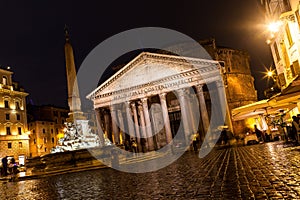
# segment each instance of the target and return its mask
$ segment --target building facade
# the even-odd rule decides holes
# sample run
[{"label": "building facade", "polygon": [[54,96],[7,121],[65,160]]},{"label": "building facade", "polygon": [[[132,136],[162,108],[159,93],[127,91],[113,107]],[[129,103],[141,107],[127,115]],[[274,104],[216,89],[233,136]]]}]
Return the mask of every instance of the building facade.
[{"label": "building facade", "polygon": [[272,53],[273,59],[276,69],[276,74],[274,74],[277,81],[277,86],[282,90],[288,87],[295,79],[300,73],[300,67],[299,63],[300,55],[300,45],[299,41],[300,27],[299,1],[293,0],[284,0],[280,1],[270,0],[261,1],[261,4],[264,8],[268,25],[268,29],[267,42],[270,46]]},{"label": "building facade", "polygon": [[[223,76],[225,87],[226,92],[226,96],[230,114],[231,116],[231,111],[235,108],[253,103],[257,101],[257,92],[254,86],[254,79],[251,73],[250,66],[250,56],[246,51],[238,50],[226,47],[221,47],[216,45],[216,41],[212,37],[212,39],[203,40],[199,42],[207,51],[210,55],[212,59],[219,61],[223,66]],[[236,135],[238,135],[245,132],[245,128],[247,125],[247,121],[241,120],[235,121],[231,120],[232,131]],[[206,100],[209,101],[209,96]]]},{"label": "building facade", "polygon": [[28,129],[30,132],[30,138],[29,142],[30,152],[30,156],[32,157],[44,155],[50,153],[52,148],[56,146],[59,139],[63,137],[64,133],[65,123],[68,117],[69,109],[60,108],[52,106],[36,106],[28,105]]},{"label": "building facade", "polygon": [[[224,125],[226,112],[226,102],[223,81],[221,76],[222,68],[217,61],[205,60],[144,52],[142,53],[93,91],[88,97],[93,101],[98,124],[104,132],[104,136],[111,140],[115,144],[126,144],[131,138],[135,138],[141,151],[158,149],[172,142],[189,144],[190,140],[190,136],[198,132],[202,126],[206,131],[200,133],[201,141],[213,140],[213,133],[218,139],[219,135],[215,132],[219,127]],[[211,103],[209,105],[205,100],[204,91],[210,88]],[[183,128],[183,135],[176,138],[181,127]],[[198,112],[202,116],[195,116]],[[218,104],[218,110],[214,107]],[[209,133],[207,138],[205,133]],[[212,107],[210,110],[206,107]],[[219,118],[215,116],[224,116]],[[193,65],[197,66],[195,69]]]},{"label": "building facade", "polygon": [[18,161],[23,158],[29,156],[29,135],[27,127],[26,104],[26,96],[29,94],[25,92],[23,88],[19,87],[18,83],[13,82],[12,78],[13,73],[9,68],[5,69],[0,68],[0,157],[8,156],[13,157]]},{"label": "building facade", "polygon": [[[245,51],[230,48],[226,47],[222,47],[218,46],[214,38],[198,41],[210,56],[208,58],[203,51],[198,53],[199,49],[193,46],[188,44],[187,48],[181,48],[173,47],[167,48],[173,52],[179,54],[183,54],[184,52],[177,52],[182,49],[188,52],[191,57],[198,57],[199,53],[207,59],[212,59],[219,62],[223,66],[223,70],[222,74],[225,86],[228,109],[231,117],[231,111],[235,108],[253,103],[257,101],[257,92],[254,86],[254,79],[251,73],[250,64],[250,58],[249,54]],[[247,122],[243,120],[236,121],[228,120],[225,124],[229,126],[230,131],[237,135],[244,132],[245,127],[247,126]],[[207,104],[210,104],[210,98],[208,90],[203,90],[205,98]]]},{"label": "building facade", "polygon": [[271,135],[280,135],[281,138],[286,138],[290,125],[291,127],[292,116],[299,114],[300,108],[300,68],[299,64],[300,58],[300,43],[299,39],[300,29],[300,22],[299,1],[293,0],[260,0],[259,3],[265,14],[262,19],[266,19],[266,42],[270,47],[273,58],[275,69],[268,72],[268,76],[273,79],[274,83],[270,88],[265,91],[265,94],[268,99],[259,101],[259,102],[237,108],[233,110],[233,116],[234,120],[246,119],[253,124],[256,124],[262,130]]}]

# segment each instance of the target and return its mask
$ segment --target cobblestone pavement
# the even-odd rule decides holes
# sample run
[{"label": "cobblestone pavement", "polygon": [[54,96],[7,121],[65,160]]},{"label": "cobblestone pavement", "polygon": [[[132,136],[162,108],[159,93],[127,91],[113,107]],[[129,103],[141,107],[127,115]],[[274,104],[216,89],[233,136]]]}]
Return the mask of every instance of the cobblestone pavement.
[{"label": "cobblestone pavement", "polygon": [[39,179],[16,182],[0,182],[0,199],[94,199],[300,199],[300,147],[285,147],[279,142],[242,147],[223,148],[216,149],[203,159],[199,159],[197,154],[190,152],[185,153],[182,157],[169,166],[155,172],[140,174],[132,174],[121,172],[111,169],[104,169],[89,171],[66,174]]}]

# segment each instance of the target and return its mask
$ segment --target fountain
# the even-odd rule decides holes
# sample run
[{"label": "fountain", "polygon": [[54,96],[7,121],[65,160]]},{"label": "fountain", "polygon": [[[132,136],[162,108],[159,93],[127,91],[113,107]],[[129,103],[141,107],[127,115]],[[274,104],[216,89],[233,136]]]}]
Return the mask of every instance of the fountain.
[{"label": "fountain", "polygon": [[[91,131],[88,124],[88,120],[76,120],[77,123],[65,122],[64,134],[63,138],[59,139],[58,144],[57,146],[51,149],[51,153],[56,153],[61,152],[78,150],[83,149],[87,149],[91,148],[100,147],[100,140],[99,136]],[[105,142],[105,146],[107,146],[111,145],[111,144],[106,138]]]}]

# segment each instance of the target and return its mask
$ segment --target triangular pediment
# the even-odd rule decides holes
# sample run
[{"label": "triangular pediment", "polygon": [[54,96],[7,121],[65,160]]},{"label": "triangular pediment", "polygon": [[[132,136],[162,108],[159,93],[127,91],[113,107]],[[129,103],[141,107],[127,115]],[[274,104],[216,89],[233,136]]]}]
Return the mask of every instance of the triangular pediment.
[{"label": "triangular pediment", "polygon": [[211,74],[212,77],[215,72],[219,73],[219,64],[217,61],[201,59],[189,58],[184,57],[161,54],[149,53],[144,52],[139,55],[102,84],[90,94],[86,97],[93,100],[93,99],[105,97],[115,94],[125,93],[129,91],[135,91],[141,88],[144,88],[150,85],[153,86],[172,81],[178,81],[183,80],[186,76],[190,76],[197,71],[198,75],[202,77]]},{"label": "triangular pediment", "polygon": [[106,81],[100,85],[97,89],[92,92],[89,96],[93,95],[95,93],[100,94],[104,94],[109,92],[118,90],[122,90],[139,85],[142,85],[169,77],[185,72],[189,71],[194,68],[199,66],[201,63],[201,67],[219,64],[216,61],[200,59],[186,58],[161,54],[147,53],[144,52],[139,55],[115,74]]}]

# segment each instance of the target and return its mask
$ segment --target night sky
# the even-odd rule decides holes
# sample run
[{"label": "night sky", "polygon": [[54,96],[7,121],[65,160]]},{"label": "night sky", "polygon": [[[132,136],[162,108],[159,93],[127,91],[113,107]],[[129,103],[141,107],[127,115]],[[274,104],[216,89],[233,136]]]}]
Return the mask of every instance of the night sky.
[{"label": "night sky", "polygon": [[35,1],[31,0],[23,1],[3,1],[1,3],[0,22],[1,26],[0,35],[0,66],[9,66],[14,72],[14,80],[20,83],[30,95],[28,100],[37,105],[48,104],[67,107],[67,87],[64,56],[64,24],[68,25],[75,56],[76,67],[78,68],[90,51],[102,41],[116,34],[129,29],[149,26],[169,28],[183,33],[197,40],[215,37],[218,45],[248,51],[251,57],[252,72],[256,80],[255,84],[259,94],[259,98],[263,99],[263,91],[266,86],[266,80],[262,80],[264,70],[264,66],[268,67],[272,64],[269,48],[265,42],[266,38],[263,13],[256,0],[219,0],[161,1],[68,1],[64,0],[60,1]]}]

